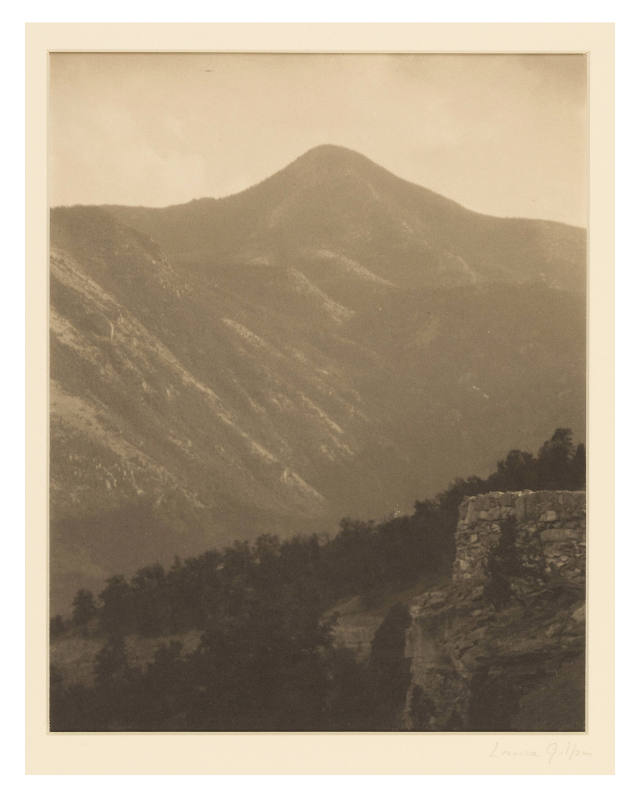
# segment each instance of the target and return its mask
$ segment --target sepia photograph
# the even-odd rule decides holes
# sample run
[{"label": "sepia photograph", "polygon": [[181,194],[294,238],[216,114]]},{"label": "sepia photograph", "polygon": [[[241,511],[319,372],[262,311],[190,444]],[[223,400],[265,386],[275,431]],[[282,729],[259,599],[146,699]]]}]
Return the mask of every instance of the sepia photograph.
[{"label": "sepia photograph", "polygon": [[583,733],[587,730],[586,627],[587,323],[589,196],[589,59],[585,53],[313,53],[203,52],[51,52],[48,57],[49,359],[48,731],[53,732]]}]

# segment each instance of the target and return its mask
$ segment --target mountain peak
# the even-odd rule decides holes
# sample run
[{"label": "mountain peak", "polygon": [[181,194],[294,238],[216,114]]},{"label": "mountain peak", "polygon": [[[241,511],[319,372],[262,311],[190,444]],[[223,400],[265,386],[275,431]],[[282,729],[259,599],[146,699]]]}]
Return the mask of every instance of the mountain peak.
[{"label": "mountain peak", "polygon": [[267,179],[234,195],[216,200],[203,198],[193,203],[161,210],[113,208],[108,210],[131,227],[149,235],[172,256],[192,258],[194,254],[213,265],[229,262],[252,263],[259,259],[307,262],[310,253],[329,253],[342,264],[356,265],[392,285],[408,287],[447,287],[480,282],[537,283],[583,291],[585,238],[581,231],[525,220],[501,220],[472,212],[445,197],[398,176],[361,153],[330,142],[314,146]]},{"label": "mountain peak", "polygon": [[377,166],[369,158],[354,150],[335,144],[328,143],[317,145],[304,153],[292,162],[291,164],[333,167],[341,167],[358,164],[368,164],[372,166]]},{"label": "mountain peak", "polygon": [[315,158],[320,157],[320,158],[351,157],[355,156],[359,158],[365,158],[362,154],[352,149],[331,143],[323,143],[313,147],[301,155],[299,159],[311,157]]}]

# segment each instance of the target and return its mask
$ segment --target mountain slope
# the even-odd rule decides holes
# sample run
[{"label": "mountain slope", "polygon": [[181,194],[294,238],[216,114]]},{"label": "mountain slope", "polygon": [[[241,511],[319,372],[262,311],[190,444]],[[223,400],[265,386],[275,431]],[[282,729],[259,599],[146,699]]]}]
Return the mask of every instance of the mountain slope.
[{"label": "mountain slope", "polygon": [[195,262],[254,261],[266,266],[294,260],[307,263],[316,270],[345,269],[345,258],[381,279],[404,287],[425,286],[434,287],[466,285],[489,281],[503,281],[519,284],[534,281],[558,288],[584,290],[585,231],[565,225],[537,220],[502,219],[474,213],[435,193],[393,175],[356,152],[326,144],[313,149],[267,180],[238,194],[221,200],[203,199],[163,209],[109,207],[109,211],[123,221],[152,236],[171,255]]},{"label": "mountain slope", "polygon": [[169,209],[55,208],[51,215],[51,493],[53,600],[65,605],[79,584],[98,586],[104,575],[266,531],[331,530],[342,515],[380,517],[443,488],[455,475],[487,471],[509,447],[534,448],[558,426],[572,427],[579,439],[584,432],[585,295],[557,287],[582,285],[584,233],[556,224],[485,218],[391,175],[362,157],[339,148],[318,148],[258,186],[225,200],[205,200]]}]

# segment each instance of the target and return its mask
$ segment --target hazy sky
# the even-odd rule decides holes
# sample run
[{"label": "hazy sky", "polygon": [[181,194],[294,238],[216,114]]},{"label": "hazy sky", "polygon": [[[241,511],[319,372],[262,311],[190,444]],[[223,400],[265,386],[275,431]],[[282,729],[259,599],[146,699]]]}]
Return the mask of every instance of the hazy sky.
[{"label": "hazy sky", "polygon": [[586,59],[581,56],[372,55],[56,54],[51,57],[50,131],[50,187],[52,204],[103,203],[162,206],[205,196],[219,197],[237,192],[267,177],[315,145],[329,142],[355,149],[400,176],[441,193],[475,210],[503,216],[530,216],[586,225]]}]

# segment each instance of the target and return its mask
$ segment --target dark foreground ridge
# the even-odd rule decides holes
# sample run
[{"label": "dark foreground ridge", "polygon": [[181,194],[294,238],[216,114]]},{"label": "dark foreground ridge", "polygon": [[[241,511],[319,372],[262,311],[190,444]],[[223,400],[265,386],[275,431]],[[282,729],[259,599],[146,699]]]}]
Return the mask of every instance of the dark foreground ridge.
[{"label": "dark foreground ridge", "polygon": [[[51,730],[105,731],[432,730],[582,730],[584,726],[584,490],[584,447],[572,445],[570,431],[560,428],[536,455],[512,450],[489,478],[460,480],[433,501],[417,502],[414,514],[374,523],[344,520],[337,536],[329,540],[316,535],[283,540],[270,535],[179,562],[166,572],[159,564],[139,570],[130,582],[120,575],[110,578],[98,601],[86,589],[76,595],[72,620],[52,620]],[[339,643],[340,609],[349,596],[379,621],[364,654]]]}]

